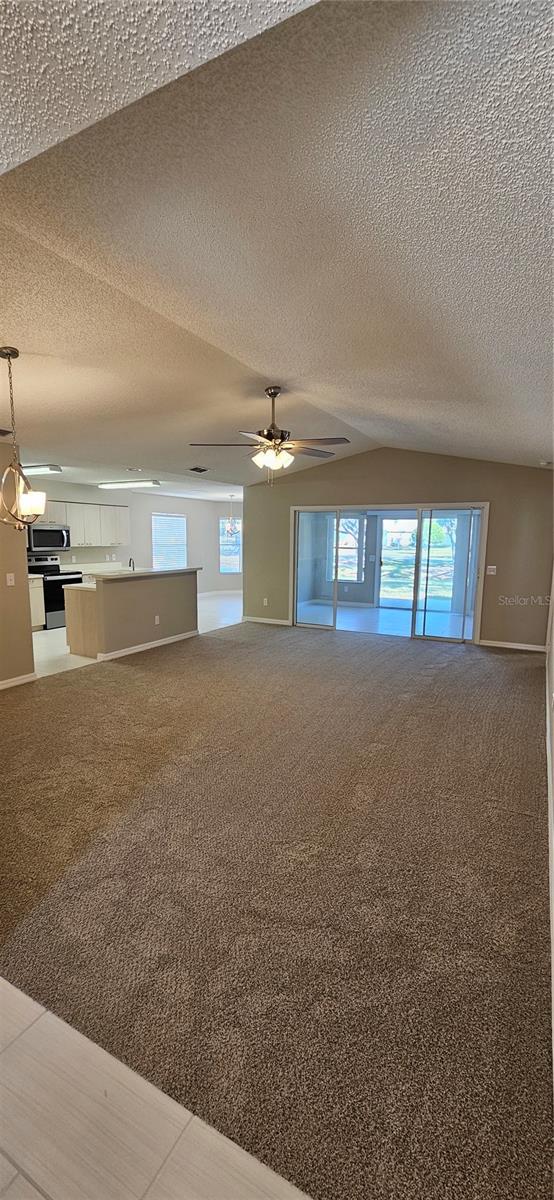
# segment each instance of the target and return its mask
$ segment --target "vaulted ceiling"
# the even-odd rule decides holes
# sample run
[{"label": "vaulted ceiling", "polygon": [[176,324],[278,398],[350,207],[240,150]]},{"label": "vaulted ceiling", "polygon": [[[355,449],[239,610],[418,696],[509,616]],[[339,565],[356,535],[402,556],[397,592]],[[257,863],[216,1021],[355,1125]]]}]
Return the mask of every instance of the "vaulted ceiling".
[{"label": "vaulted ceiling", "polygon": [[49,0],[4,0],[0,11],[3,69],[2,111],[0,117],[0,174],[209,60],[220,55],[310,5],[311,0],[168,0]]},{"label": "vaulted ceiling", "polygon": [[[549,5],[541,3],[352,3],[327,1],[296,15],[107,117],[5,175],[0,188],[5,293],[1,340],[21,347],[17,379],[22,441],[31,456],[82,465],[136,462],[155,473],[183,473],[198,460],[188,442],[237,440],[236,431],[266,424],[265,385],[283,383],[282,424],[300,436],[346,435],[349,454],[378,444],[532,464],[552,457],[552,389],[550,372],[549,197]],[[201,451],[212,478],[239,483],[257,482],[261,475],[241,450]]]}]

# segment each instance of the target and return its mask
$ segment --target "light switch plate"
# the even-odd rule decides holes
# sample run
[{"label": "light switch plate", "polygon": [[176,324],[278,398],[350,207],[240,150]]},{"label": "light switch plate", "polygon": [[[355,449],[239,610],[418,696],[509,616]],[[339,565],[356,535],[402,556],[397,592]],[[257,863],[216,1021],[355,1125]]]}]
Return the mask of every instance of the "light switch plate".
[{"label": "light switch plate", "polygon": [[6,586],[11,587],[15,586],[15,575],[12,573],[7,573],[6,576]]}]

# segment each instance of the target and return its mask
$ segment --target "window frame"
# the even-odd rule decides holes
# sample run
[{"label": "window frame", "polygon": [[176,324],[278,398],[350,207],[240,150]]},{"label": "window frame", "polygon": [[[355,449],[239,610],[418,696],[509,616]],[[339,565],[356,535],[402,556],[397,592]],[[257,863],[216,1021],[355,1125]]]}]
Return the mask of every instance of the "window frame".
[{"label": "window frame", "polygon": [[[327,582],[333,582],[335,569],[335,556],[337,571],[337,582],[344,584],[360,584],[365,582],[365,561],[367,526],[366,513],[358,515],[340,515],[329,523],[327,539]],[[340,526],[342,520],[354,520],[358,522],[357,553],[357,570],[356,577],[346,576],[340,576],[340,539],[341,533]],[[338,547],[335,546],[335,529],[338,543]],[[350,549],[345,546],[341,549]]]}]

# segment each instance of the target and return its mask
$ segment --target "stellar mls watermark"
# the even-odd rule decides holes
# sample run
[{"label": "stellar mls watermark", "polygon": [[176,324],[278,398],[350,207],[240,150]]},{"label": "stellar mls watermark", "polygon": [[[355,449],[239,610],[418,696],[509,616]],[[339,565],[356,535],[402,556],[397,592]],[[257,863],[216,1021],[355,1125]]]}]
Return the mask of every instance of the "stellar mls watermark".
[{"label": "stellar mls watermark", "polygon": [[505,606],[515,606],[544,607],[549,606],[551,598],[550,595],[522,595],[516,594],[511,596],[503,595],[498,596],[498,604]]}]

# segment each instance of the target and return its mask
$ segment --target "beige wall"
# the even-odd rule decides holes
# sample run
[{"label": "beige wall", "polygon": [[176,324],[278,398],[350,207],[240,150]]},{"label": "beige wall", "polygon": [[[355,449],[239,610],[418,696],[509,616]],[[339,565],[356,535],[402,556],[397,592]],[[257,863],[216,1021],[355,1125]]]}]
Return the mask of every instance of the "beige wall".
[{"label": "beige wall", "polygon": [[[132,646],[142,645],[197,630],[197,573],[184,575],[169,575],[162,577],[110,580],[96,580],[98,653],[108,653]],[[155,615],[159,616],[159,625],[155,624]]]},{"label": "beige wall", "polygon": [[[549,865],[550,899],[551,968],[552,992],[552,1010],[554,1014],[554,569],[553,571],[551,589],[552,602],[550,607],[547,637],[547,695],[546,699],[547,715],[547,726],[546,730],[547,744],[548,826],[549,834]],[[552,1026],[552,1046],[554,1059],[554,1020]]]},{"label": "beige wall", "polygon": [[[67,557],[75,560],[76,565],[83,566],[88,562],[98,563],[108,556],[126,565],[130,556],[134,557],[137,567],[152,567],[151,517],[153,512],[181,513],[187,517],[188,565],[203,567],[199,580],[199,591],[242,590],[242,574],[221,574],[219,570],[219,518],[228,515],[229,503],[162,496],[158,493],[144,494],[102,491],[90,486],[69,484],[47,478],[40,484],[46,489],[48,498],[87,503],[123,504],[130,508],[131,544],[108,551],[104,548],[74,548]],[[242,505],[233,501],[233,512],[236,517],[242,517]]]},{"label": "beige wall", "polygon": [[[0,522],[0,682],[31,674],[34,670],[29,592],[26,553],[26,534]],[[10,460],[10,448],[6,445],[0,445],[0,477]],[[14,575],[16,585],[8,587],[6,577],[9,573]]]},{"label": "beige wall", "polygon": [[[487,562],[497,566],[497,576],[485,576],[481,636],[485,640],[545,646],[552,563],[552,473],[544,470],[489,462],[382,448],[276,479],[272,488],[263,483],[245,488],[244,609],[247,616],[287,620],[289,613],[289,568],[290,512],[292,506],[397,504],[490,502]],[[520,601],[508,605],[502,597],[520,597]],[[531,597],[542,597],[543,603],[531,604]]]}]

